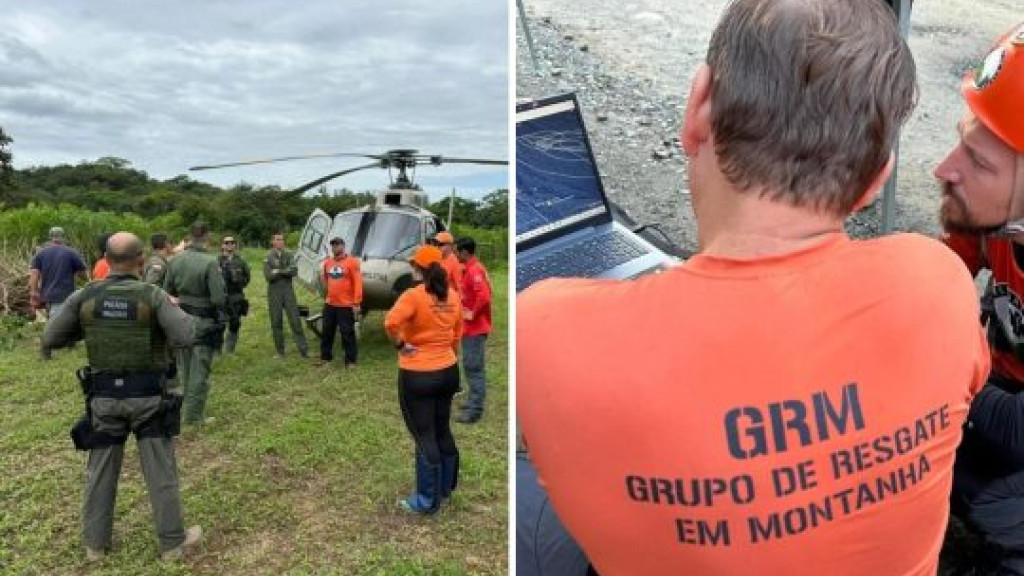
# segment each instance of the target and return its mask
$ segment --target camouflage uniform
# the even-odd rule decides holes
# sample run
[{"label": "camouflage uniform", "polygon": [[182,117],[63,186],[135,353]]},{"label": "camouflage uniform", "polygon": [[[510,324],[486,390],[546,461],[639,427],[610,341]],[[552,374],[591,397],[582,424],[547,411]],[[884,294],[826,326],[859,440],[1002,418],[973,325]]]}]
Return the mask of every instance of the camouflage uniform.
[{"label": "camouflage uniform", "polygon": [[230,255],[222,254],[217,257],[225,283],[227,304],[225,311],[227,316],[226,331],[226,339],[223,329],[220,340],[224,342],[224,347],[228,353],[233,353],[237,343],[242,316],[247,315],[248,309],[248,303],[244,295],[244,288],[249,284],[251,277],[249,266],[242,257],[236,254]]},{"label": "camouflage uniform", "polygon": [[217,260],[202,247],[190,246],[168,264],[164,285],[168,293],[179,298],[181,309],[196,318],[196,345],[182,351],[179,360],[179,373],[184,386],[185,399],[184,406],[184,420],[186,424],[197,424],[204,420],[205,406],[209,390],[209,379],[215,342],[221,330],[221,320],[226,301],[224,283]]},{"label": "camouflage uniform", "polygon": [[161,252],[153,252],[145,264],[143,275],[143,280],[148,283],[160,286],[163,285],[169,260]]},{"label": "camouflage uniform", "polygon": [[284,354],[284,339],[282,314],[286,312],[290,327],[300,353],[304,357],[308,356],[308,347],[299,316],[297,303],[291,279],[297,274],[297,263],[293,253],[286,250],[277,251],[272,249],[268,254],[264,262],[264,275],[268,284],[268,300],[271,324],[276,352],[280,355]]},{"label": "camouflage uniform", "polygon": [[91,425],[87,479],[84,492],[83,527],[85,544],[92,550],[102,551],[110,547],[116,491],[123,457],[123,446],[130,432],[135,432],[142,469],[150,499],[161,553],[177,548],[186,540],[172,435],[177,435],[180,399],[168,393],[165,377],[169,369],[168,346],[186,346],[192,343],[195,331],[194,320],[172,303],[161,288],[140,282],[134,275],[114,274],[106,279],[92,282],[69,297],[62,313],[48,322],[43,335],[43,348],[48,349],[67,346],[84,337],[91,372],[86,423]]}]

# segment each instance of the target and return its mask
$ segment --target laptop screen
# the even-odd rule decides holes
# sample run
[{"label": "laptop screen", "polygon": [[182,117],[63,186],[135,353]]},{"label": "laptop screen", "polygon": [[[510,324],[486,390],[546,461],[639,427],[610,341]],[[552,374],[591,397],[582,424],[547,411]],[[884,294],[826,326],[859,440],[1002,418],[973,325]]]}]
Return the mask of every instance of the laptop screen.
[{"label": "laptop screen", "polygon": [[575,97],[568,95],[536,104],[517,107],[516,128],[516,243],[528,241],[608,213],[597,169],[591,152]]}]

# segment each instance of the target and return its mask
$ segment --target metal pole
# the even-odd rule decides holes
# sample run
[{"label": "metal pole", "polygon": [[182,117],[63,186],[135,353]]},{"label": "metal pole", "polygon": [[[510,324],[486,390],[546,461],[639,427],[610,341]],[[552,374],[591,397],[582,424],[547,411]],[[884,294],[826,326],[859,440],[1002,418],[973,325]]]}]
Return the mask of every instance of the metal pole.
[{"label": "metal pole", "polygon": [[[899,159],[899,133],[893,150],[894,158],[894,165],[892,173],[885,185],[883,192],[882,223],[882,234],[889,234],[895,229],[896,209],[896,190]],[[912,0],[892,0],[893,9],[897,16],[899,28],[902,36],[907,39],[909,35],[910,19]]]},{"label": "metal pole", "polygon": [[519,17],[527,44],[535,74],[540,74],[540,68],[529,27],[524,6],[522,0],[517,0],[517,8],[518,6]]}]

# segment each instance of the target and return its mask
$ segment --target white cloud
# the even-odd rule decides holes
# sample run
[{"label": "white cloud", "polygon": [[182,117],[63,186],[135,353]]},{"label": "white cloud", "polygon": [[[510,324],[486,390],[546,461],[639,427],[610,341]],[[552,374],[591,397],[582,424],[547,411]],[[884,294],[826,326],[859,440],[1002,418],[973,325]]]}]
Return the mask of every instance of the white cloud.
[{"label": "white cloud", "polygon": [[[426,153],[454,156],[508,158],[507,7],[503,1],[445,0],[427,4],[411,0],[286,2],[282,0],[147,2],[112,0],[70,4],[53,0],[37,0],[32,3],[0,0],[6,24],[0,35],[0,125],[14,140],[15,164],[20,167],[119,155],[157,179],[171,178],[195,164],[333,151],[378,153],[390,148],[417,148]],[[315,161],[189,174],[193,177],[225,186],[240,182],[294,186],[356,163]],[[505,181],[505,171],[468,166],[449,166],[433,172],[424,167],[419,174],[440,187],[445,177],[465,184]],[[366,171],[335,182],[359,190],[386,184],[383,171]]]}]

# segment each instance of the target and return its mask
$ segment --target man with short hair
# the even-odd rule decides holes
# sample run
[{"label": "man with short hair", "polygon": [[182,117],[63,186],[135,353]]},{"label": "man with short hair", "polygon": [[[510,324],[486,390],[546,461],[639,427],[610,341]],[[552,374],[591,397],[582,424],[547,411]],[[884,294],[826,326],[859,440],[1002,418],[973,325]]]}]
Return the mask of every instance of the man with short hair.
[{"label": "man with short hair", "polygon": [[188,426],[206,423],[205,408],[210,387],[209,379],[212,363],[214,346],[221,330],[222,316],[226,301],[224,280],[216,258],[207,250],[210,234],[209,228],[205,222],[197,221],[190,227],[190,244],[184,251],[169,262],[164,283],[164,287],[170,295],[178,298],[182,309],[196,319],[196,342],[192,347],[183,349],[179,358],[179,371],[181,380],[184,384],[184,421]]},{"label": "man with short hair", "polygon": [[457,258],[464,268],[459,292],[462,302],[464,322],[461,343],[463,369],[470,386],[469,398],[456,417],[457,423],[474,424],[482,418],[485,408],[486,390],[485,367],[485,351],[486,341],[492,327],[491,310],[492,295],[490,282],[485,268],[476,256],[476,241],[469,237],[460,237],[456,244]]},{"label": "man with short hair", "polygon": [[319,278],[324,303],[322,316],[323,328],[320,350],[320,365],[329,364],[333,358],[335,332],[340,332],[345,356],[345,368],[350,369],[356,366],[358,354],[355,324],[359,317],[363,292],[363,282],[359,261],[346,253],[344,240],[340,237],[333,237],[330,241],[332,256],[323,261]]},{"label": "man with short hair", "polygon": [[697,221],[698,253],[682,265],[634,280],[549,279],[524,290],[517,299],[517,407],[526,445],[559,517],[601,576],[701,574],[935,575],[948,516],[954,455],[970,400],[983,384],[991,363],[980,331],[974,284],[960,260],[939,242],[913,233],[854,241],[843,232],[846,216],[870,202],[891,172],[897,131],[913,110],[917,93],[914,61],[890,11],[882,2],[838,0],[734,0],[725,10],[712,35],[706,59],[692,81],[680,139],[687,158],[692,203]]},{"label": "man with short hair", "polygon": [[454,236],[449,232],[444,231],[437,233],[434,237],[434,242],[441,250],[443,258],[442,263],[448,274],[449,286],[456,291],[460,290],[463,274],[462,265],[455,253],[454,248]]},{"label": "man with short hair", "polygon": [[152,251],[150,256],[145,265],[143,278],[145,282],[157,285],[162,287],[170,257],[173,253],[173,248],[169,243],[166,233],[155,233],[151,235],[150,240]]},{"label": "man with short hair", "polygon": [[97,250],[100,256],[94,265],[92,272],[92,279],[97,280],[106,278],[109,274],[110,270],[109,264],[106,258],[107,242],[112,233],[103,233],[97,237],[96,242]]},{"label": "man with short hair", "polygon": [[1024,117],[1019,106],[1024,99],[1024,22],[1000,39],[975,71],[968,72],[961,87],[968,109],[958,124],[959,142],[934,171],[942,187],[941,219],[947,234],[945,243],[958,253],[974,275],[984,268],[992,272],[981,304],[992,356],[993,370],[988,382],[973,401],[955,467],[953,489],[954,512],[971,527],[981,532],[993,550],[985,551],[990,558],[995,557],[1002,574],[1024,574],[1024,450],[1024,324],[1024,304],[1024,170]]},{"label": "man with short hair", "polygon": [[[248,302],[245,297],[244,292],[245,287],[249,284],[251,277],[249,265],[241,256],[236,253],[237,242],[234,236],[227,236],[222,239],[221,252],[218,258],[226,288],[227,305],[226,307],[227,321],[223,326],[219,341],[229,354],[234,353],[237,344],[241,323],[241,318],[248,314]],[[223,330],[227,329],[226,338]]]},{"label": "man with short hair", "polygon": [[268,285],[268,302],[272,331],[277,358],[284,357],[285,347],[282,316],[287,315],[288,321],[294,340],[301,356],[308,357],[308,346],[299,315],[298,306],[292,282],[293,277],[298,273],[297,262],[293,253],[285,249],[284,233],[277,232],[272,235],[272,247],[264,261],[264,275]]},{"label": "man with short hair", "polygon": [[50,243],[37,252],[31,261],[30,278],[30,298],[34,307],[44,307],[51,318],[58,314],[63,303],[75,290],[75,277],[88,281],[85,264],[77,251],[68,247],[65,243],[65,233],[62,227],[53,226],[48,233]]},{"label": "man with short hair", "polygon": [[84,338],[89,364],[79,375],[86,393],[86,415],[72,432],[77,448],[89,451],[83,510],[83,529],[88,561],[100,561],[110,547],[116,494],[125,441],[132,432],[136,436],[142,471],[149,495],[162,559],[179,560],[184,550],[201,540],[201,527],[184,528],[173,438],[177,434],[180,398],[167,388],[168,348],[191,345],[195,333],[194,322],[158,287],[140,281],[138,277],[144,260],[142,241],[126,231],[110,236],[107,255],[112,272],[106,280],[94,281],[68,298],[64,312],[48,323],[43,334],[44,350],[67,346]]}]

